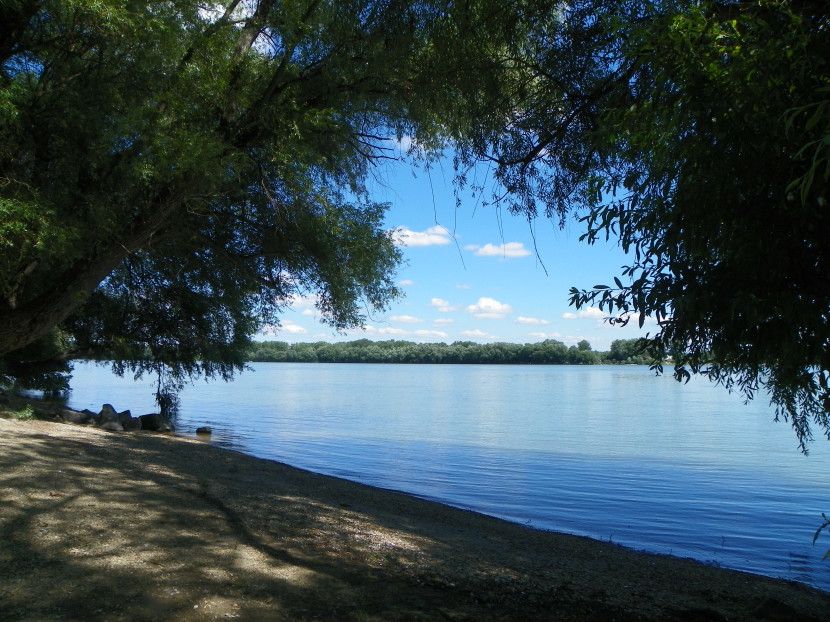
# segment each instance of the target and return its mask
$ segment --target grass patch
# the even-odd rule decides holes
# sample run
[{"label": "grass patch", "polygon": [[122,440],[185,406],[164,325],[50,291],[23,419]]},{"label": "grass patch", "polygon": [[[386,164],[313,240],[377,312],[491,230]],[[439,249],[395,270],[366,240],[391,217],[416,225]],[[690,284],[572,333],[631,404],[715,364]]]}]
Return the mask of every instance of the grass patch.
[{"label": "grass patch", "polygon": [[36,413],[33,407],[29,403],[19,410],[15,411],[11,411],[11,418],[14,419],[24,421],[28,421],[36,419],[37,417]]},{"label": "grass patch", "polygon": [[29,421],[38,419],[47,420],[52,419],[51,415],[55,410],[55,404],[38,399],[15,395],[12,393],[5,393],[0,389],[0,418],[11,419],[23,421]]}]

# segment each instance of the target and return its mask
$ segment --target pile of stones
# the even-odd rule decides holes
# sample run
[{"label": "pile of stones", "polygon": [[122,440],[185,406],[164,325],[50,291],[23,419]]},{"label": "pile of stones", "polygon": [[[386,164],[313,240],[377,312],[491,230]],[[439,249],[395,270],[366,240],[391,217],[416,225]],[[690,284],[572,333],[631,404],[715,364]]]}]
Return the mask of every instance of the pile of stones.
[{"label": "pile of stones", "polygon": [[154,413],[133,417],[129,409],[118,413],[111,404],[104,404],[100,412],[96,413],[87,409],[80,411],[64,408],[59,412],[59,416],[64,422],[71,423],[93,425],[107,430],[116,431],[143,430],[162,432],[171,432],[175,430],[171,421],[162,415]]}]

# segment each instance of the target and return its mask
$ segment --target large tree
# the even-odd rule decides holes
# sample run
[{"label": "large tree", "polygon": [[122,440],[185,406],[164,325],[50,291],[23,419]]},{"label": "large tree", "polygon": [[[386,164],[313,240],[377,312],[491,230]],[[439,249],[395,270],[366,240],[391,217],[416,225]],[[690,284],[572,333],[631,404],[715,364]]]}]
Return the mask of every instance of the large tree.
[{"label": "large tree", "polygon": [[618,321],[657,319],[648,344],[657,360],[674,355],[678,377],[700,371],[749,395],[768,389],[780,415],[791,420],[804,447],[814,423],[830,434],[830,223],[827,188],[830,171],[830,26],[824,1],[606,0],[233,0],[201,4],[193,0],[4,0],[0,5],[0,349],[5,373],[25,376],[24,364],[70,348],[107,351],[123,364],[173,372],[173,385],[192,372],[227,375],[241,364],[241,345],[297,293],[318,292],[322,310],[336,327],[360,323],[362,301],[381,307],[396,293],[391,276],[399,256],[381,225],[382,207],[370,202],[362,183],[393,137],[411,133],[428,152],[447,140],[456,146],[460,178],[483,160],[492,166],[510,209],[530,218],[542,213],[561,221],[573,212],[585,222],[587,241],[609,236],[631,253],[631,263],[610,285],[571,292],[575,305],[598,304]]},{"label": "large tree", "polygon": [[228,0],[206,3],[189,0],[2,0],[0,10],[0,376],[35,379],[32,362],[103,352],[120,363],[116,369],[155,370],[166,375],[173,387],[195,373],[227,376],[240,366],[248,338],[264,324],[277,323],[279,311],[298,295],[314,292],[327,321],[339,328],[361,324],[365,307],[383,308],[397,294],[392,276],[401,257],[382,225],[384,206],[372,203],[363,184],[374,163],[390,154],[395,136],[412,135],[425,150],[462,131],[459,100],[475,102],[480,120],[500,118],[509,102],[502,50],[523,40],[534,11],[544,19],[546,2],[415,0]]},{"label": "large tree", "polygon": [[493,161],[512,209],[533,218],[541,209],[557,219],[574,210],[586,224],[586,240],[615,239],[630,254],[631,262],[611,283],[571,291],[576,306],[597,304],[617,322],[657,320],[647,344],[658,361],[672,354],[679,379],[698,371],[751,397],[760,389],[768,392],[780,416],[791,420],[804,450],[814,423],[830,436],[830,301],[830,25],[826,2],[773,0],[757,2],[716,1],[610,2],[569,2],[559,22],[540,26],[521,60],[530,76],[509,124],[498,133],[482,131],[461,150],[461,166]]}]

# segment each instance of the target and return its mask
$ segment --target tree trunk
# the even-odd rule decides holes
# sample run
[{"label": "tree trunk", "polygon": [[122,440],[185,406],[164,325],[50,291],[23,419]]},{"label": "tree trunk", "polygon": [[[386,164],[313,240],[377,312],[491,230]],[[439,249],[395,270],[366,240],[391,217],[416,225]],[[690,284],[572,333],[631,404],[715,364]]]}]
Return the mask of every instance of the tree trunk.
[{"label": "tree trunk", "polygon": [[113,241],[103,250],[80,261],[64,270],[62,275],[55,279],[52,289],[17,307],[0,311],[0,357],[25,346],[46,334],[85,302],[88,296],[125,258],[148,244],[183,200],[176,191],[168,190],[165,197],[155,200],[157,206],[143,221],[135,223],[126,239]]},{"label": "tree trunk", "polygon": [[85,301],[87,297],[128,254],[125,248],[118,252],[111,251],[105,256],[85,268],[78,267],[72,275],[55,284],[54,289],[21,306],[0,313],[0,356],[23,347],[48,333],[54,327],[60,323]]}]

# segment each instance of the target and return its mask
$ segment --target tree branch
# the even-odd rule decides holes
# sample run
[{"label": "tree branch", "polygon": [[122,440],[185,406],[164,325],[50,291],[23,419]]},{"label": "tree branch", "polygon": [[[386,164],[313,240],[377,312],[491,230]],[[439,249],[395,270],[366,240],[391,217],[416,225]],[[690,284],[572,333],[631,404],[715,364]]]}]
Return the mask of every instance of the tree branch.
[{"label": "tree branch", "polygon": [[111,241],[99,251],[90,254],[65,269],[62,277],[56,278],[51,288],[35,298],[15,308],[0,313],[0,356],[17,349],[48,333],[51,328],[66,319],[109,274],[129,255],[147,244],[179,205],[183,204],[183,198],[172,191],[167,191],[154,202],[156,207],[142,221],[133,226],[129,235],[124,239]]}]

